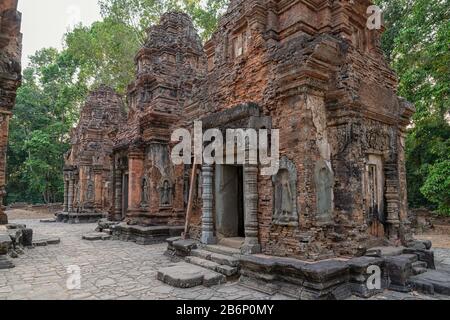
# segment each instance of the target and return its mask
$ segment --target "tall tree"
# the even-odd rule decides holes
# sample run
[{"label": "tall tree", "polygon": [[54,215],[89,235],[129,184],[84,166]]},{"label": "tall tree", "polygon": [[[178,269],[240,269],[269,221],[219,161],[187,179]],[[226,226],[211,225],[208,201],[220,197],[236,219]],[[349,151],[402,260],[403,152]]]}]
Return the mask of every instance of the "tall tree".
[{"label": "tall tree", "polygon": [[446,0],[377,0],[384,10],[387,30],[383,37],[383,48],[393,67],[399,76],[399,94],[415,104],[417,111],[414,117],[413,125],[409,131],[406,150],[409,202],[412,207],[425,206],[432,208],[438,208],[439,213],[450,215],[450,189],[442,187],[449,178],[450,138],[449,114],[450,110],[449,98],[450,88],[450,2]]},{"label": "tall tree", "polygon": [[79,26],[66,34],[65,39],[65,52],[73,58],[77,64],[79,81],[87,84],[94,85],[104,84],[115,88],[119,93],[124,94],[129,83],[133,80],[135,71],[134,58],[140,46],[138,37],[131,27],[107,17],[103,21],[93,23],[90,27]]},{"label": "tall tree", "polygon": [[216,27],[219,17],[224,12],[229,0],[133,0],[99,0],[102,16],[110,18],[117,22],[123,23],[133,29],[141,45],[146,41],[146,31],[148,27],[158,22],[162,14],[168,11],[176,10],[185,12],[191,16],[205,41],[210,38]]},{"label": "tall tree", "polygon": [[68,133],[79,115],[79,106],[86,93],[86,86],[78,82],[76,62],[65,52],[61,53],[54,49],[43,49],[31,57],[31,66],[24,70],[23,83],[17,94],[17,101],[11,123],[8,153],[8,170],[9,174],[7,187],[8,195],[7,202],[23,201],[30,202],[52,202],[62,200],[62,183],[63,155],[68,149]]}]

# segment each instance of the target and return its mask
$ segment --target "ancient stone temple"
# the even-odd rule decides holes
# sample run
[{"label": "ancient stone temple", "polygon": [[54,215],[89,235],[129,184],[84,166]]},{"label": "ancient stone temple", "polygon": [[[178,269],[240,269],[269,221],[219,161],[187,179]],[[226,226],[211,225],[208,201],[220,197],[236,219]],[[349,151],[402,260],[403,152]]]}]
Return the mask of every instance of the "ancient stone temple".
[{"label": "ancient stone temple", "polygon": [[81,112],[79,123],[71,132],[71,141],[72,147],[65,157],[64,182],[64,211],[57,216],[60,221],[71,222],[94,222],[101,218],[106,216],[112,205],[112,164],[111,160],[113,141],[120,127],[125,121],[125,111],[122,99],[114,90],[105,86],[101,86],[90,94]]},{"label": "ancient stone temple", "polygon": [[[199,170],[200,184],[194,188],[194,211],[188,222],[191,240],[169,238],[168,254],[184,257],[185,261],[203,267],[195,271],[205,277],[190,278],[187,274],[179,275],[187,268],[181,264],[158,272],[159,280],[178,286],[209,285],[223,281],[222,275],[229,277],[239,272],[242,283],[271,293],[280,291],[296,298],[342,298],[352,293],[364,296],[370,295],[365,284],[368,266],[382,268],[383,286],[407,291],[409,276],[434,267],[431,243],[420,243],[412,239],[408,222],[404,150],[406,129],[415,108],[397,95],[397,77],[388,65],[380,48],[380,38],[383,28],[371,30],[367,27],[369,1],[291,0],[232,0],[226,13],[221,19],[217,31],[205,46],[207,75],[203,77],[203,65],[195,69],[198,80],[184,87],[193,94],[180,100],[183,90],[173,91],[173,98],[177,97],[184,117],[176,124],[192,130],[194,121],[201,120],[204,130],[216,128],[223,132],[228,129],[279,129],[280,152],[279,171],[273,176],[261,175],[264,165],[248,161],[243,165],[203,164]],[[165,114],[150,127],[149,132],[160,130]],[[175,180],[174,197],[180,197],[182,183]],[[191,167],[186,166],[184,174],[180,172],[176,175],[180,180],[189,176]],[[182,84],[184,73],[178,72],[175,84]],[[222,274],[214,278],[205,268]],[[150,184],[160,185],[160,181],[150,178]],[[182,193],[189,192],[189,178]],[[160,68],[153,61],[152,68]]]},{"label": "ancient stone temple", "polygon": [[183,229],[185,218],[185,192],[184,166],[173,166],[170,157],[172,131],[187,119],[185,106],[193,95],[193,90],[206,74],[206,60],[201,41],[195,30],[192,22],[187,15],[179,13],[167,13],[162,18],[160,24],[150,28],[146,44],[141,48],[136,57],[136,80],[128,87],[128,96],[129,112],[127,126],[118,133],[114,147],[113,207],[110,212],[110,220],[125,221],[115,228],[115,236],[121,239],[135,241],[146,244],[163,240],[170,236],[179,235]]},{"label": "ancient stone temple", "polygon": [[21,19],[21,15],[17,10],[17,0],[2,0],[0,4],[0,224],[7,224],[7,217],[3,210],[3,198],[5,195],[5,179],[6,159],[9,125],[9,120],[12,114],[11,111],[15,103],[16,92],[21,80],[21,52],[22,34],[20,33]]},{"label": "ancient stone temple", "polygon": [[280,170],[274,177],[263,176],[259,165],[229,166],[202,166],[203,196],[202,208],[192,220],[191,234],[205,243],[215,243],[227,238],[241,238],[243,252],[317,260],[340,256],[354,256],[364,248],[374,244],[404,242],[408,236],[408,228],[404,160],[404,135],[414,107],[397,96],[397,78],[386,62],[380,49],[380,30],[369,30],[366,26],[368,1],[231,1],[215,35],[205,46],[208,72],[207,77],[193,88],[194,96],[183,104],[185,121],[202,120],[204,130],[211,128],[280,129]]}]

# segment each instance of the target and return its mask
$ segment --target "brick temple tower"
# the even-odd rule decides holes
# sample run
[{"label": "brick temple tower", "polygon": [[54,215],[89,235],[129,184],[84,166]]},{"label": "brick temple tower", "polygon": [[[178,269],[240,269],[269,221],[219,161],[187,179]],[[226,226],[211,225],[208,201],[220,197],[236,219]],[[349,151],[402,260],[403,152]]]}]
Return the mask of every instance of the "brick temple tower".
[{"label": "brick temple tower", "polygon": [[111,159],[113,140],[120,127],[125,121],[125,112],[122,98],[108,86],[101,86],[90,93],[82,110],[79,123],[73,130],[71,134],[71,142],[72,146],[65,158],[64,183],[64,212],[58,215],[59,220],[71,222],[91,222],[105,216],[111,207],[112,191],[112,166]]},{"label": "brick temple tower", "polygon": [[9,120],[12,114],[11,111],[15,103],[16,91],[21,82],[21,51],[22,35],[20,31],[21,21],[21,15],[17,10],[17,0],[2,0],[0,4],[0,224],[7,224],[7,217],[3,210],[3,199],[5,195],[5,179],[6,159],[9,125]]},{"label": "brick temple tower", "polygon": [[124,220],[116,229],[116,235],[122,239],[137,241],[141,243],[149,243],[163,239],[175,234],[180,234],[184,225],[185,210],[184,191],[184,167],[173,167],[170,157],[170,141],[172,132],[185,118],[183,106],[192,98],[194,85],[206,75],[206,59],[200,38],[196,32],[189,16],[181,13],[167,13],[162,16],[160,24],[153,26],[149,29],[147,42],[138,52],[136,58],[136,80],[129,86],[128,95],[129,112],[127,125],[118,133],[114,147],[114,205],[110,218],[117,221]]}]

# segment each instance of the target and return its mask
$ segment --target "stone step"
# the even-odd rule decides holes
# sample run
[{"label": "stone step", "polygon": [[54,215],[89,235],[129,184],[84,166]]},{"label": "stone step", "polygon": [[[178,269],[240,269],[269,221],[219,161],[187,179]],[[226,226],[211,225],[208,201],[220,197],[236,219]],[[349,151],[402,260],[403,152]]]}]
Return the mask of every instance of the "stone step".
[{"label": "stone step", "polygon": [[201,258],[207,260],[211,260],[211,256],[212,252],[206,250],[198,249],[193,249],[195,250],[191,250],[190,254],[192,255],[190,256]]},{"label": "stone step", "polygon": [[211,252],[207,250],[201,250],[197,249],[191,251],[191,255],[193,256],[212,261],[218,264],[225,265],[232,267],[238,267],[239,265],[239,260],[231,256],[213,252]]},{"label": "stone step", "polygon": [[415,268],[423,268],[427,269],[427,263],[422,261],[417,261],[413,263],[412,262],[412,267]]},{"label": "stone step", "polygon": [[216,253],[212,253],[211,256],[211,261],[215,262],[219,264],[228,266],[233,267],[239,267],[239,260],[233,257],[231,257],[227,255]]},{"label": "stone step", "polygon": [[243,245],[244,245],[245,239],[246,238],[240,238],[236,237],[238,238],[222,238],[224,239],[220,240],[219,245],[232,248],[235,249],[240,250]]},{"label": "stone step", "polygon": [[218,245],[207,245],[204,249],[208,251],[220,254],[229,256],[233,256],[240,255],[241,253],[239,249],[232,248],[224,246]]},{"label": "stone step", "polygon": [[413,275],[419,275],[427,272],[428,270],[427,268],[417,267],[413,267],[412,272],[413,270]]},{"label": "stone step", "polygon": [[428,271],[427,267],[427,263],[422,261],[417,261],[413,263],[412,262],[412,267],[413,275],[417,275],[422,274]]},{"label": "stone step", "polygon": [[403,247],[398,247],[387,246],[383,247],[376,247],[368,249],[365,255],[368,256],[374,257],[378,257],[397,256],[402,255],[405,248]]},{"label": "stone step", "polygon": [[415,290],[427,294],[434,294],[436,293],[444,295],[450,296],[450,273],[444,271],[432,270],[428,270],[427,272],[414,276],[409,279],[409,282]]},{"label": "stone step", "polygon": [[50,238],[44,238],[38,237],[34,239],[33,238],[32,245],[36,247],[51,245],[56,245],[60,243],[61,242],[60,238],[56,237]]},{"label": "stone step", "polygon": [[409,260],[413,265],[413,263],[418,262],[418,258],[417,255],[413,254],[403,254],[397,257],[402,258],[404,258],[402,259]]},{"label": "stone step", "polygon": [[83,240],[92,241],[106,240],[110,240],[111,239],[111,235],[101,232],[93,232],[83,235],[82,238]]},{"label": "stone step", "polygon": [[220,264],[206,259],[194,256],[189,256],[185,258],[186,262],[205,268],[222,274],[227,277],[231,277],[237,274],[238,272],[238,268]]},{"label": "stone step", "polygon": [[202,285],[206,287],[222,284],[226,282],[226,277],[221,274],[199,266],[192,264],[183,262],[175,265],[159,269],[157,273],[157,279],[169,285],[180,288],[190,288]]}]

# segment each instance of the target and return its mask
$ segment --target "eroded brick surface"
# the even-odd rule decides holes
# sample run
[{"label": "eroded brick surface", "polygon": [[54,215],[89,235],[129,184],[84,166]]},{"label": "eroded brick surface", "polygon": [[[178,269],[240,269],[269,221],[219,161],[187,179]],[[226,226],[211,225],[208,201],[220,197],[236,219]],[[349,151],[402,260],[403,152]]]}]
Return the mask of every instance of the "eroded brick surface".
[{"label": "eroded brick surface", "polygon": [[81,112],[79,124],[71,131],[71,150],[66,154],[65,159],[64,181],[65,185],[64,211],[70,213],[74,212],[79,213],[107,212],[112,207],[112,170],[111,157],[113,141],[120,127],[125,122],[125,111],[122,98],[110,88],[105,86],[101,86],[90,93]]},{"label": "eroded brick surface", "polygon": [[242,253],[260,253],[311,260],[360,255],[368,248],[388,242],[392,245],[407,244],[411,237],[408,219],[404,154],[405,131],[415,107],[397,96],[397,78],[384,59],[380,46],[381,30],[369,30],[366,26],[368,1],[312,1],[300,0],[274,1],[232,0],[211,40],[202,45],[189,17],[180,13],[166,13],[158,24],[150,28],[147,41],[136,57],[136,79],[129,87],[127,99],[129,108],[127,123],[115,137],[112,156],[113,196],[109,219],[142,226],[184,225],[190,186],[191,165],[173,165],[169,157],[175,145],[170,138],[175,129],[185,128],[193,132],[193,121],[203,121],[203,129],[280,129],[280,172],[272,177],[261,175],[261,166],[245,165],[240,169],[202,166],[197,167],[193,211],[190,221],[190,236],[209,244],[228,238],[242,237]]},{"label": "eroded brick surface", "polygon": [[[5,180],[6,158],[6,151],[8,139],[9,125],[9,120],[12,114],[11,111],[15,103],[16,95],[16,91],[21,81],[21,52],[22,34],[20,33],[21,19],[21,15],[17,10],[17,0],[5,0],[0,3],[0,203],[3,203],[3,198],[5,195]],[[6,224],[8,219],[0,205],[0,224]]]}]

